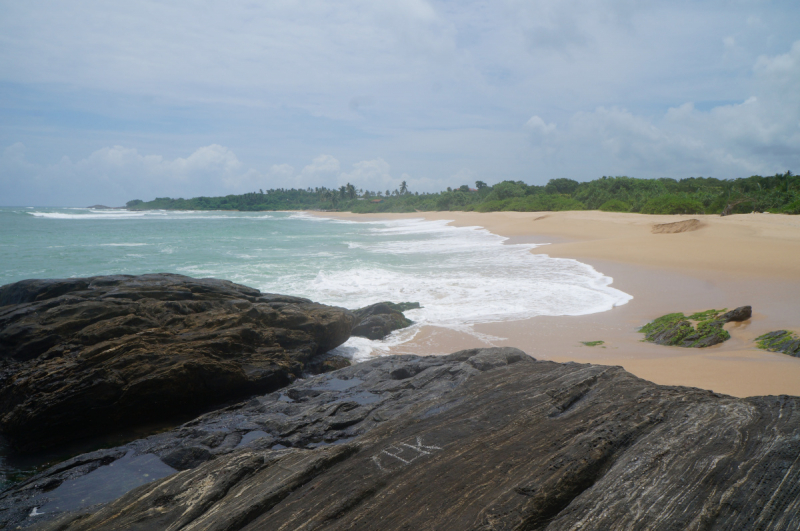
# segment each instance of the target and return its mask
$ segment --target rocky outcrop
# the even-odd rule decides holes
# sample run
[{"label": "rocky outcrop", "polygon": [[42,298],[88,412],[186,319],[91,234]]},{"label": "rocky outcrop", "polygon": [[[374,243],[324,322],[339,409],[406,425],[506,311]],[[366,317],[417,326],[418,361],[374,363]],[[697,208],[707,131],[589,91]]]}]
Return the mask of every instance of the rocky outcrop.
[{"label": "rocky outcrop", "polygon": [[[443,357],[385,357],[292,384],[289,388],[196,419],[176,430],[117,448],[79,457],[51,469],[0,496],[0,516],[6,526],[28,525],[47,530],[180,529],[238,530],[263,529],[342,529],[533,530],[538,529],[779,530],[800,528],[800,397],[732,398],[697,389],[659,386],[635,377],[618,367],[536,361],[514,348],[467,350]],[[120,495],[109,492],[108,463],[118,463],[121,470],[151,471],[159,478]],[[70,493],[81,491],[82,507]]]},{"label": "rocky outcrop", "polygon": [[651,232],[655,234],[674,234],[699,230],[704,225],[697,219],[690,219],[681,221],[661,224],[656,224],[652,226]]},{"label": "rocky outcrop", "polygon": [[348,339],[355,318],[349,310],[317,304],[302,298],[270,294],[226,281],[211,279],[195,279],[171,273],[136,276],[123,275],[59,280],[27,280],[0,287],[0,430],[20,450],[29,451],[83,436],[172,417],[237,398],[273,390],[286,385],[301,374],[305,363],[316,355],[332,349]]},{"label": "rocky outcrop", "polygon": [[383,339],[393,331],[410,326],[413,322],[404,316],[403,311],[420,307],[419,303],[406,302],[402,303],[380,302],[354,311],[357,320],[352,332],[352,335],[375,340]]},{"label": "rocky outcrop", "polygon": [[720,310],[710,310],[694,314],[687,317],[682,313],[674,313],[663,316],[642,327],[639,331],[645,334],[645,340],[651,342],[663,345],[690,348],[702,348],[721,343],[729,339],[731,335],[722,327],[729,322],[738,322],[750,319],[753,309],[749,306],[743,306],[730,311]]},{"label": "rocky outcrop", "polygon": [[756,338],[756,342],[759,348],[774,352],[779,352],[796,357],[800,357],[800,338],[798,335],[786,330],[778,330],[763,335]]}]

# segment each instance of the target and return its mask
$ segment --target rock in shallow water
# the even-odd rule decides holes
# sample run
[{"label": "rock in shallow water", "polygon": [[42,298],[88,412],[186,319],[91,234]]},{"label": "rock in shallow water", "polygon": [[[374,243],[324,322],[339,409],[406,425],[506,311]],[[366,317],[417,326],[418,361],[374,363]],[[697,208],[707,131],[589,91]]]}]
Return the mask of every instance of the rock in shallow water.
[{"label": "rock in shallow water", "polygon": [[[743,306],[722,314],[723,310],[711,310],[697,313],[687,317],[681,313],[668,314],[652,321],[639,330],[646,335],[644,340],[666,346],[677,346],[687,348],[702,348],[715,345],[730,339],[730,334],[722,327],[729,322],[739,322],[749,320],[752,314],[752,306]],[[696,327],[689,321],[697,322]]]},{"label": "rock in shallow water", "polygon": [[83,436],[167,418],[243,396],[267,392],[285,385],[302,373],[304,362],[347,341],[355,319],[349,310],[317,304],[302,298],[270,294],[222,280],[192,278],[168,273],[137,276],[122,275],[58,280],[27,280],[0,287],[0,429],[20,451],[29,451]]},{"label": "rock in shallow water", "polygon": [[[656,386],[614,367],[536,361],[514,348],[467,350],[444,357],[385,357],[296,383],[282,393],[273,393],[199,418],[174,431],[76,459],[28,481],[0,497],[0,515],[24,514],[24,520],[6,519],[6,525],[36,522],[41,529],[435,529],[439,530],[574,529],[797,529],[800,525],[800,399],[793,396],[738,399],[691,388]],[[181,447],[203,448],[215,457],[137,488],[114,501],[60,515],[26,517],[49,494],[35,484],[56,485],[64,474],[100,459],[133,459],[138,455],[172,456]]]},{"label": "rock in shallow water", "polygon": [[377,340],[383,339],[393,331],[407,327],[414,323],[403,315],[404,311],[421,307],[418,303],[407,302],[401,303],[381,302],[354,311],[356,318],[356,324],[353,329],[352,335]]}]

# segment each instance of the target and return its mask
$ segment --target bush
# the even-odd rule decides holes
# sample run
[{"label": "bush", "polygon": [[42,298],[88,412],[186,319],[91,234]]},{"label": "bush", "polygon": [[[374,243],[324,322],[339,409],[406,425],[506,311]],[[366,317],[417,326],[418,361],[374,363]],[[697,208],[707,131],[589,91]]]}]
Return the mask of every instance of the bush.
[{"label": "bush", "polygon": [[695,200],[686,197],[675,195],[663,195],[651,199],[646,202],[641,209],[641,213],[646,214],[693,214],[704,213],[704,208],[702,204]]},{"label": "bush", "polygon": [[791,214],[800,214],[800,199],[786,205],[780,209],[780,213]]},{"label": "bush", "polygon": [[606,212],[630,212],[631,206],[627,203],[623,201],[616,199],[611,199],[599,206],[599,210]]}]

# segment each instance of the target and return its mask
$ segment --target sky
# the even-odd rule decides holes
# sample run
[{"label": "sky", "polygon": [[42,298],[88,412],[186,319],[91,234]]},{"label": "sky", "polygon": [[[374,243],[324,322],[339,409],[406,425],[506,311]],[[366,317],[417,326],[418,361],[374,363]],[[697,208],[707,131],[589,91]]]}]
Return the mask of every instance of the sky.
[{"label": "sky", "polygon": [[491,184],[509,179],[544,185],[551,177],[589,181],[608,174],[647,178],[707,176],[731,178],[800,170],[800,2],[791,1],[506,0],[478,1],[376,0],[165,1],[109,2],[105,0],[0,1],[0,206],[122,206],[127,200],[240,193],[262,189],[353,185],[370,190],[396,189],[404,180],[412,192],[433,192],[481,180]]}]

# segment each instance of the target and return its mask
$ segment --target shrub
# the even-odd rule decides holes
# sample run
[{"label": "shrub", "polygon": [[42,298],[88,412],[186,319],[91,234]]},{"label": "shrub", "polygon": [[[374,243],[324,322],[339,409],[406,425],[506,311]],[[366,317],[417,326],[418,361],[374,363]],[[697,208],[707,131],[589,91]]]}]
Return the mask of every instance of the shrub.
[{"label": "shrub", "polygon": [[628,212],[631,210],[631,206],[627,203],[623,201],[616,199],[611,199],[599,206],[599,210],[606,212]]},{"label": "shrub", "polygon": [[780,209],[780,212],[788,214],[800,214],[800,199],[786,205]]},{"label": "shrub", "polygon": [[704,212],[704,208],[702,204],[695,200],[686,197],[675,195],[663,195],[651,199],[646,202],[641,209],[641,213],[648,214],[695,214]]}]

